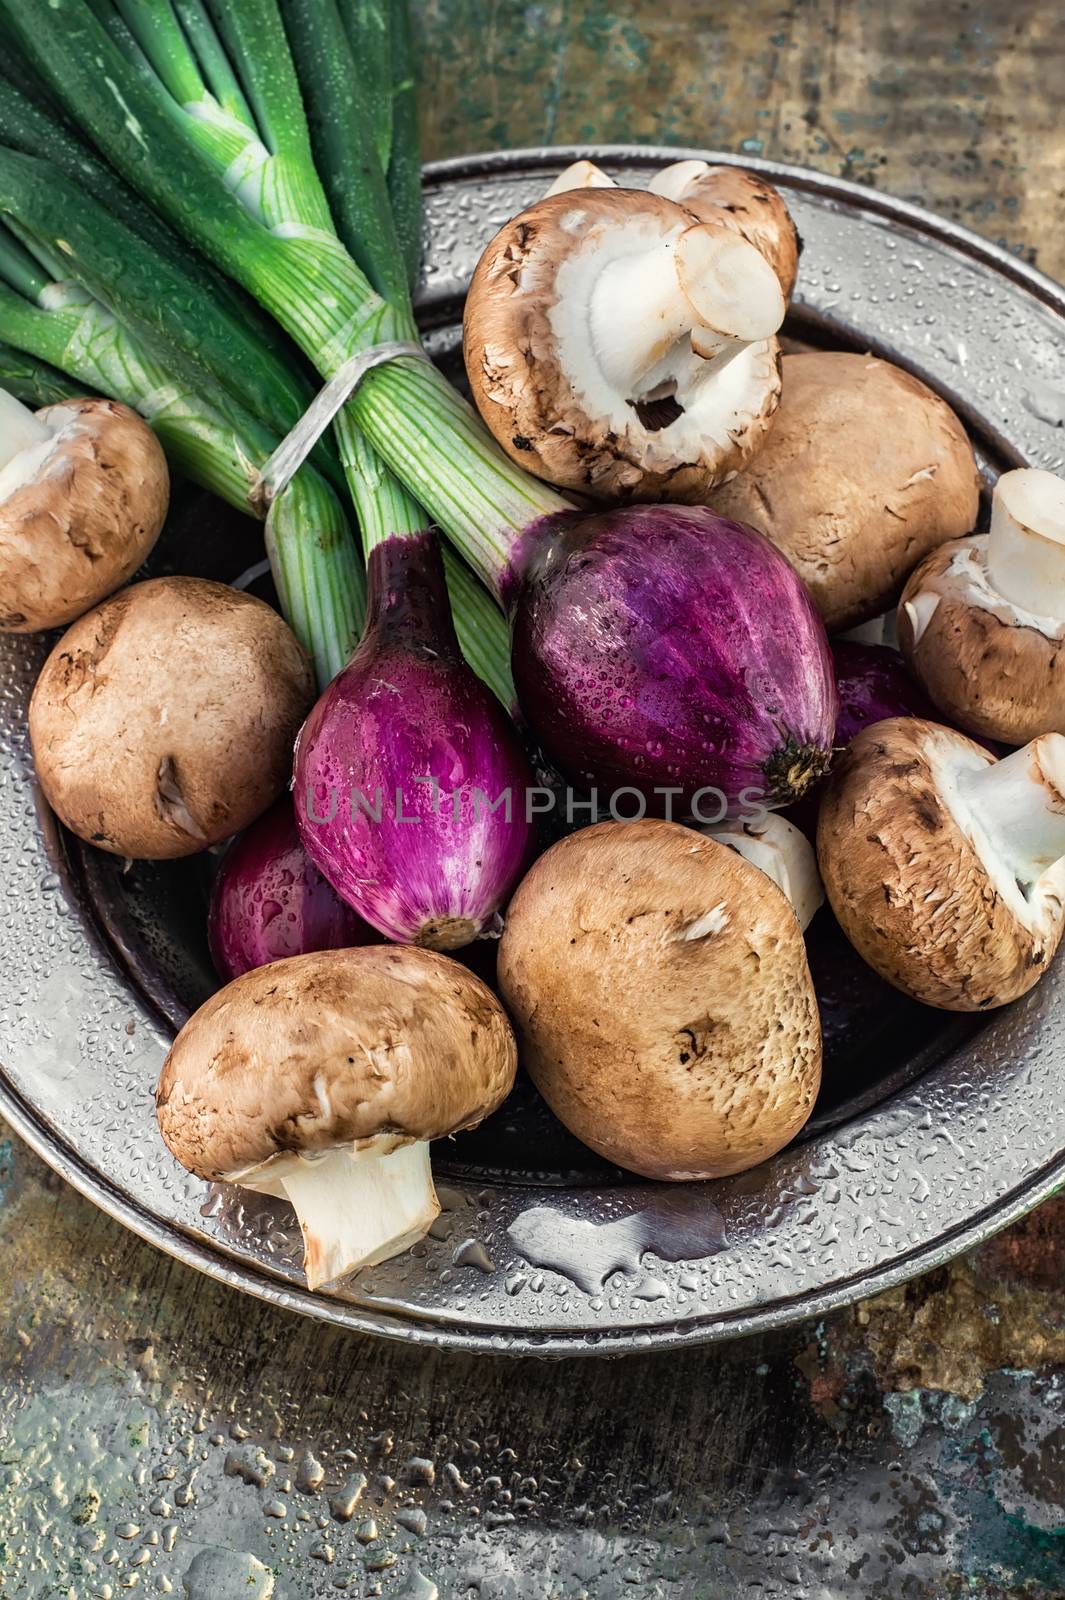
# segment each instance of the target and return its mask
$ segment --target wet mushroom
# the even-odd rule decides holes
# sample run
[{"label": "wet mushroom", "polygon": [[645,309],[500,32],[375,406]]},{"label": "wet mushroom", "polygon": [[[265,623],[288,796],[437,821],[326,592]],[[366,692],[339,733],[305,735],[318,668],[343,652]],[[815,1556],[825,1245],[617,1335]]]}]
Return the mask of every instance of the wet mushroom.
[{"label": "wet mushroom", "polygon": [[179,1162],[204,1180],[228,1182],[285,1199],[294,1207],[303,1234],[307,1280],[312,1289],[399,1253],[423,1236],[440,1210],[432,1178],[429,1142],[473,1126],[503,1103],[517,1071],[515,1041],[503,1008],[481,980],[454,961],[419,947],[377,946],[302,955],[251,970],[216,993],[187,1021],[165,1061],[157,1092],[158,1121],[164,1141]]},{"label": "wet mushroom", "polygon": [[753,246],[724,224],[704,224],[670,200],[643,191],[589,186],[553,193],[517,216],[496,235],[480,258],[467,299],[463,348],[472,392],[482,416],[502,447],[522,466],[560,487],[607,499],[699,500],[752,457],[761,444],[779,400],[779,359],[774,335],[784,316],[784,300],[775,274]]},{"label": "wet mushroom", "polygon": [[679,1181],[735,1174],[767,1158],[795,1136],[811,1112],[820,1082],[821,1044],[818,1010],[799,921],[777,884],[733,849],[673,822],[648,820],[590,826],[556,843],[536,862],[511,901],[499,953],[498,984],[517,1031],[522,1060],[551,1109],[578,1138],[608,1160],[650,1178]]},{"label": "wet mushroom", "polygon": [[1065,481],[1046,470],[1024,469],[1004,473],[994,489],[990,530],[942,545],[913,572],[904,590],[897,621],[899,643],[910,666],[944,717],[971,733],[1017,746],[1049,730],[1065,734]]},{"label": "wet mushroom", "polygon": [[781,194],[771,183],[752,171],[729,165],[711,165],[702,160],[689,158],[661,169],[651,180],[648,189],[683,205],[705,222],[722,221],[755,246],[777,273],[785,299],[792,298],[801,246],[796,228]]},{"label": "wet mushroom", "polygon": [[771,539],[797,569],[830,631],[849,629],[878,615],[893,605],[912,568],[932,549],[971,530],[977,518],[980,482],[972,447],[958,418],[940,397],[907,372],[875,357],[839,352],[814,352],[783,356],[783,397],[770,434],[754,462],[708,497],[717,512],[754,527]]},{"label": "wet mushroom", "polygon": [[0,388],[0,632],[35,632],[67,624],[127,582],[146,558],[160,534],[169,502],[169,476],[163,449],[144,421],[127,407],[106,399],[71,400],[33,412]]},{"label": "wet mushroom", "polygon": [[873,724],[857,735],[844,754],[821,803],[817,853],[830,905],[848,938],[868,964],[894,986],[921,1002],[949,1010],[979,1011],[1007,1003],[1028,991],[1043,974],[1060,941],[1065,915],[1065,736],[1050,732],[999,761],[963,734],[919,718],[899,718]]},{"label": "wet mushroom", "polygon": [[258,817],[290,781],[294,738],[314,698],[314,679],[305,654],[284,620],[266,603],[218,582],[173,576],[135,583],[102,603],[67,629],[44,663],[29,706],[29,732],[37,776],[49,804],[71,832],[105,850],[131,858],[165,859],[190,855],[228,838]]}]

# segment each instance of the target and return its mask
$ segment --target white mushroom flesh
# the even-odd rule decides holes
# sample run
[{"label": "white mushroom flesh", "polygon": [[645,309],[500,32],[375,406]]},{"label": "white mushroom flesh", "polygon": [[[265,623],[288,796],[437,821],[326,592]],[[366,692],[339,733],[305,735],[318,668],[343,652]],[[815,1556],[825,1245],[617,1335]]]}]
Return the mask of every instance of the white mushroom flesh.
[{"label": "white mushroom flesh", "polygon": [[680,376],[677,360],[689,364],[692,355],[702,358],[692,370],[689,381],[705,376],[705,364],[720,367],[751,344],[773,336],[783,320],[784,305],[778,279],[757,251],[738,235],[706,224],[679,226],[664,238],[648,239],[638,221],[599,231],[598,245],[575,252],[559,270],[559,292],[563,305],[574,290],[587,305],[588,333],[583,343],[610,385],[632,399],[668,378]]},{"label": "white mushroom flesh", "polygon": [[939,791],[954,821],[973,846],[998,893],[1023,925],[1035,931],[1050,917],[1058,916],[1065,891],[1065,736],[1049,732],[997,762],[989,762],[979,749],[952,737],[930,745],[928,751]]},{"label": "white mushroom flesh", "polygon": [[572,163],[564,169],[545,192],[545,197],[574,190],[590,188],[613,188],[617,187],[614,181],[594,163],[583,159]]},{"label": "white mushroom flesh", "polygon": [[825,899],[814,848],[804,834],[786,818],[771,813],[759,821],[720,827],[705,827],[697,830],[734,850],[767,875],[783,892],[791,904],[804,931]]},{"label": "white mushroom flesh", "polygon": [[682,413],[662,431],[669,454],[700,459],[710,438],[721,448],[763,407],[767,386],[775,377],[775,347],[769,342],[784,318],[784,303],[778,280],[759,252],[739,235],[704,224],[677,227],[663,236],[659,219],[634,215],[619,223],[589,225],[578,205],[561,223],[581,241],[559,266],[550,318],[561,365],[587,416],[606,421],[622,437],[632,424],[634,405],[670,396]]},{"label": "white mushroom flesh", "polygon": [[0,505],[21,489],[69,470],[68,445],[75,439],[97,431],[100,424],[77,406],[57,404],[49,408],[47,425],[6,391],[0,390]]},{"label": "white mushroom flesh", "polygon": [[911,629],[913,648],[917,648],[940,603],[941,596],[930,590],[922,590],[912,600],[904,602],[903,609]]},{"label": "white mushroom flesh", "polygon": [[1004,474],[997,483],[993,497],[991,524],[987,553],[987,572],[993,588],[1006,599],[1026,611],[1065,619],[1065,480],[1040,469],[1021,469]]},{"label": "white mushroom flesh", "polygon": [[35,477],[41,463],[54,446],[54,432],[36,419],[33,412],[5,390],[0,389],[0,502]]},{"label": "white mushroom flesh", "polygon": [[[1046,609],[1039,611],[1029,609],[1002,593],[992,580],[989,570],[990,535],[974,535],[969,539],[957,542],[947,566],[931,586],[919,589],[902,605],[912,630],[914,648],[918,645],[946,591],[952,592],[968,605],[989,611],[1007,626],[1030,628],[1054,640],[1065,637],[1065,602],[1059,616]],[[1032,596],[1044,608],[1053,603],[1052,592]]]},{"label": "white mushroom flesh", "polygon": [[296,1213],[304,1240],[306,1278],[311,1289],[337,1281],[355,1270],[399,1255],[424,1236],[440,1210],[431,1172],[429,1143],[384,1135],[314,1154],[284,1154],[249,1169],[227,1175],[227,1181],[289,1201]]},{"label": "white mushroom flesh", "polygon": [[693,185],[699,181],[710,169],[708,162],[697,159],[691,159],[678,162],[661,169],[653,176],[648,185],[650,191],[677,202],[681,201]]}]

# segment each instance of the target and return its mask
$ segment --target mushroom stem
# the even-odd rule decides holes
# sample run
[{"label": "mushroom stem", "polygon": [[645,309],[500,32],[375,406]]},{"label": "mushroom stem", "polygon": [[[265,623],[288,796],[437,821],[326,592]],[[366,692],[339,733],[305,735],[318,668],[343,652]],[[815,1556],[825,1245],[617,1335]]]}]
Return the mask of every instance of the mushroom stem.
[{"label": "mushroom stem", "polygon": [[589,309],[591,337],[604,375],[619,392],[635,397],[641,387],[667,375],[659,370],[680,339],[689,336],[693,353],[705,361],[701,377],[719,370],[750,344],[770,337],[781,325],[785,307],[778,280],[758,251],[739,235],[709,224],[697,224],[652,247],[617,256],[603,266],[592,289]]},{"label": "mushroom stem", "polygon": [[955,783],[964,808],[986,836],[992,850],[1025,892],[1056,862],[1065,855],[1065,735],[1048,732],[1001,760],[956,774]]},{"label": "mushroom stem", "polygon": [[680,202],[692,184],[705,175],[710,170],[708,162],[697,159],[689,159],[674,163],[661,169],[653,176],[648,185],[650,191],[663,196],[676,202]]},{"label": "mushroom stem", "polygon": [[6,390],[0,389],[0,472],[27,448],[50,442],[52,435],[31,411]]},{"label": "mushroom stem", "polygon": [[767,875],[785,895],[794,910],[801,928],[805,931],[825,897],[814,850],[808,839],[794,824],[773,812],[756,821],[699,829],[707,836],[731,848]]},{"label": "mushroom stem", "polygon": [[1065,481],[1048,471],[1037,469],[1017,469],[1001,476],[994,490],[987,556],[988,575],[995,590],[1015,605],[1037,615],[1065,618]]},{"label": "mushroom stem", "polygon": [[545,192],[545,198],[552,195],[588,188],[617,188],[615,182],[601,169],[590,161],[583,159],[572,163],[563,170]]},{"label": "mushroom stem", "polygon": [[233,1174],[228,1180],[257,1191],[287,1199],[294,1208],[303,1235],[307,1284],[312,1289],[335,1281],[358,1269],[400,1254],[424,1236],[440,1209],[432,1178],[428,1141],[401,1141],[394,1135],[379,1135],[358,1144],[331,1149],[319,1154],[279,1156],[247,1172]]}]

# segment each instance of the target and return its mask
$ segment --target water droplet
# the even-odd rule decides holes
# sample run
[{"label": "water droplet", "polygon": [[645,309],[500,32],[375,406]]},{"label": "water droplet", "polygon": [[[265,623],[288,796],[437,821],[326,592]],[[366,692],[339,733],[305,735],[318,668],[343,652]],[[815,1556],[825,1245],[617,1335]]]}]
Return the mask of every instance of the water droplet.
[{"label": "water droplet", "polygon": [[210,1547],[198,1553],[184,1575],[183,1582],[188,1600],[269,1600],[274,1592],[274,1575],[253,1554]]},{"label": "water droplet", "polygon": [[482,1242],[475,1238],[466,1238],[456,1249],[453,1256],[453,1264],[457,1266],[472,1266],[489,1275],[495,1271],[495,1265]]},{"label": "water droplet", "polygon": [[296,1473],[296,1488],[306,1493],[313,1493],[320,1487],[326,1475],[324,1466],[309,1450],[301,1460]]},{"label": "water droplet", "polygon": [[346,1522],[351,1520],[366,1488],[368,1480],[363,1472],[357,1472],[350,1477],[342,1488],[329,1502],[331,1515],[339,1522]]}]

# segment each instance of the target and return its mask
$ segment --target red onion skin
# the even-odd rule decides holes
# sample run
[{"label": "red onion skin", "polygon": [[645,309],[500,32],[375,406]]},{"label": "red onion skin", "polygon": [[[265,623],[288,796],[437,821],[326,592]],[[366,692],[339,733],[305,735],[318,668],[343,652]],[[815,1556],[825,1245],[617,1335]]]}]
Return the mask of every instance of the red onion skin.
[{"label": "red onion skin", "polygon": [[293,955],[378,942],[379,936],[339,897],[308,856],[299,837],[291,796],[284,796],[230,845],[214,880],[208,916],[209,944],[216,971],[227,982],[250,970]]},{"label": "red onion skin", "polygon": [[[573,785],[597,789],[601,801],[620,789],[636,789],[653,812],[667,809],[656,789],[671,789],[679,816],[700,789],[719,792],[730,816],[749,815],[755,806],[784,807],[828,768],[837,716],[836,688],[825,629],[791,564],[761,534],[703,508],[655,505],[546,519],[531,535],[510,591],[514,625],[513,671],[521,705],[549,757]],[[708,822],[724,815],[709,798],[699,800],[697,813]]]},{"label": "red onion skin", "polygon": [[844,749],[863,728],[878,721],[900,716],[913,716],[935,721],[941,720],[921,686],[909,672],[899,652],[888,646],[838,639],[831,642],[840,706],[835,738],[837,748]]},{"label": "red onion skin", "polygon": [[[348,903],[389,939],[455,950],[491,926],[532,856],[533,828],[526,813],[526,792],[534,782],[525,752],[501,705],[463,660],[456,639],[435,535],[388,539],[373,549],[368,562],[368,617],[363,637],[351,660],[314,706],[297,740],[295,790],[298,825],[307,852]],[[510,792],[510,817],[488,805]]]}]

